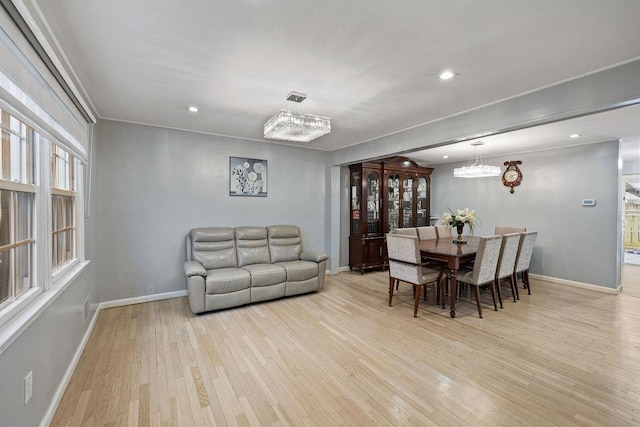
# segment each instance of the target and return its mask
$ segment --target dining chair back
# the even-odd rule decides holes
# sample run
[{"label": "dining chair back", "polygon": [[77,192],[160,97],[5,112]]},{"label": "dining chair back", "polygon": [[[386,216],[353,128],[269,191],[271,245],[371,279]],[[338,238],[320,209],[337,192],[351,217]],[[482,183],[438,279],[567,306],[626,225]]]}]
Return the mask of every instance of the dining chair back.
[{"label": "dining chair back", "polygon": [[502,236],[481,237],[474,262],[473,267],[464,267],[460,269],[457,278],[457,282],[474,285],[475,291],[475,295],[479,316],[482,319],[482,311],[480,303],[480,298],[479,287],[486,284],[490,286],[495,310],[497,311],[497,307],[495,295],[495,279],[500,251],[502,244]]},{"label": "dining chair back", "polygon": [[421,290],[424,286],[426,300],[426,285],[431,283],[440,284],[443,274],[443,269],[437,270],[422,266],[418,237],[414,236],[390,233],[386,235],[389,267],[389,306],[391,306],[394,288],[394,283],[401,281],[412,284],[414,289],[414,317],[417,317],[417,313]]},{"label": "dining chair back", "polygon": [[528,294],[530,295],[529,269],[535,243],[537,236],[537,232],[525,232],[520,235],[520,239],[516,263],[514,271],[514,276],[521,272],[524,287],[528,290]]},{"label": "dining chair back", "polygon": [[414,227],[410,227],[412,228],[399,228],[395,230],[394,234],[406,235],[416,237],[418,237],[418,233],[416,228]]},{"label": "dining chair back", "polygon": [[501,279],[509,278],[514,302],[516,302],[517,292],[513,273],[515,266],[520,239],[520,233],[511,233],[502,235],[502,242],[496,272],[496,284],[498,296],[501,308],[503,309],[500,283]]},{"label": "dining chair back", "polygon": [[422,227],[417,227],[418,236],[420,241],[425,240],[437,239],[437,234],[436,227],[434,226],[420,226]]},{"label": "dining chair back", "polygon": [[438,225],[440,226],[436,226],[437,238],[451,238],[452,236],[451,231],[451,227],[447,225]]},{"label": "dining chair back", "polygon": [[526,232],[526,227],[501,226],[496,226],[495,229],[495,235],[503,235],[513,233],[519,233]]}]

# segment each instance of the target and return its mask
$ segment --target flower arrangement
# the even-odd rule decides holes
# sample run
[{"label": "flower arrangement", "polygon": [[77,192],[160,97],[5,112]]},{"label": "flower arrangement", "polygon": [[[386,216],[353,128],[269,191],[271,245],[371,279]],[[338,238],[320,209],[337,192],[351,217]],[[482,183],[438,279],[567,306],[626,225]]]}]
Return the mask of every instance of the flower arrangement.
[{"label": "flower arrangement", "polygon": [[456,213],[453,213],[450,208],[448,212],[444,212],[441,219],[441,225],[448,225],[454,227],[467,224],[472,232],[476,223],[476,212],[471,209],[466,208],[464,209],[458,209]]}]

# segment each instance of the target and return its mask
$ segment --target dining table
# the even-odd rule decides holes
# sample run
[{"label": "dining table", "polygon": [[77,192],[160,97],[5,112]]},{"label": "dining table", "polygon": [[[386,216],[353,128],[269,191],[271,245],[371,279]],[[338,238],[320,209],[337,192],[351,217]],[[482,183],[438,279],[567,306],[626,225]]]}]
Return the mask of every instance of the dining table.
[{"label": "dining table", "polygon": [[455,319],[455,312],[457,285],[457,273],[461,265],[474,260],[479,246],[480,237],[463,236],[461,240],[467,243],[454,243],[459,240],[454,237],[420,240],[420,248],[421,256],[429,260],[434,260],[446,263],[446,267],[450,273],[450,296],[451,300],[450,309],[450,316]]}]

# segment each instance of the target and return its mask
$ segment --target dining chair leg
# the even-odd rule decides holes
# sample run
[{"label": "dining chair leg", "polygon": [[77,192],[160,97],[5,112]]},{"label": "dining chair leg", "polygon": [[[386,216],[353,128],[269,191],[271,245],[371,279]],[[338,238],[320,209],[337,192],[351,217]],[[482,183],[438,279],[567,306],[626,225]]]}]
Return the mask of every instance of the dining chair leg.
[{"label": "dining chair leg", "polygon": [[500,305],[500,308],[503,309],[503,303],[501,293],[501,283],[500,279],[496,279],[495,281],[495,285],[497,288],[497,292]]},{"label": "dining chair leg", "polygon": [[517,286],[516,279],[515,275],[511,275],[510,278],[510,285],[514,302],[514,303],[517,302],[516,298],[517,290]]},{"label": "dining chair leg", "polygon": [[422,286],[424,290],[423,295],[424,300],[426,303],[427,299],[427,287],[428,286],[424,285]]},{"label": "dining chair leg", "polygon": [[[444,267],[440,272],[436,280],[436,286],[435,284],[436,292],[436,306],[439,302],[440,294],[440,284],[443,278],[444,274]],[[444,298],[444,296],[441,297]]]},{"label": "dining chair leg", "polygon": [[490,284],[492,297],[494,306],[494,311],[497,311],[496,297],[495,286],[495,278]]},{"label": "dining chair leg", "polygon": [[388,306],[391,307],[392,305],[393,290],[394,286],[395,279],[391,277],[389,279],[389,299]]},{"label": "dining chair leg", "polygon": [[528,291],[528,295],[531,295],[530,289],[529,272],[530,271],[526,270],[523,273],[523,282],[526,283],[526,287]]},{"label": "dining chair leg", "polygon": [[414,316],[412,317],[417,317],[417,313],[419,304],[420,297],[421,287],[426,285],[415,285],[414,288],[415,289],[414,294]]},{"label": "dining chair leg", "polygon": [[479,286],[474,286],[475,290],[475,294],[477,305],[478,310],[479,314],[479,318],[482,318],[482,311],[480,303],[480,297]]},{"label": "dining chair leg", "polygon": [[[519,297],[519,293],[517,281],[517,274],[514,274],[513,277],[514,283],[514,287],[515,292],[514,294],[518,301],[520,299]],[[514,300],[515,302],[515,299]]]}]

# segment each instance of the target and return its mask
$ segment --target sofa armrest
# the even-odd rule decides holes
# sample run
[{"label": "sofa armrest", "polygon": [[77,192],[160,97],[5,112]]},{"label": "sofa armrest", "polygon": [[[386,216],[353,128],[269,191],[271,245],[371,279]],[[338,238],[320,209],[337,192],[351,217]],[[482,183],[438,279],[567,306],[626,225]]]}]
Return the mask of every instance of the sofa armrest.
[{"label": "sofa armrest", "polygon": [[184,265],[185,273],[187,277],[198,276],[206,277],[206,269],[199,263],[195,261],[187,261]]},{"label": "sofa armrest", "polygon": [[326,254],[316,251],[309,250],[305,250],[300,253],[300,254],[299,258],[302,260],[316,262],[318,263],[328,259],[328,257]]}]

